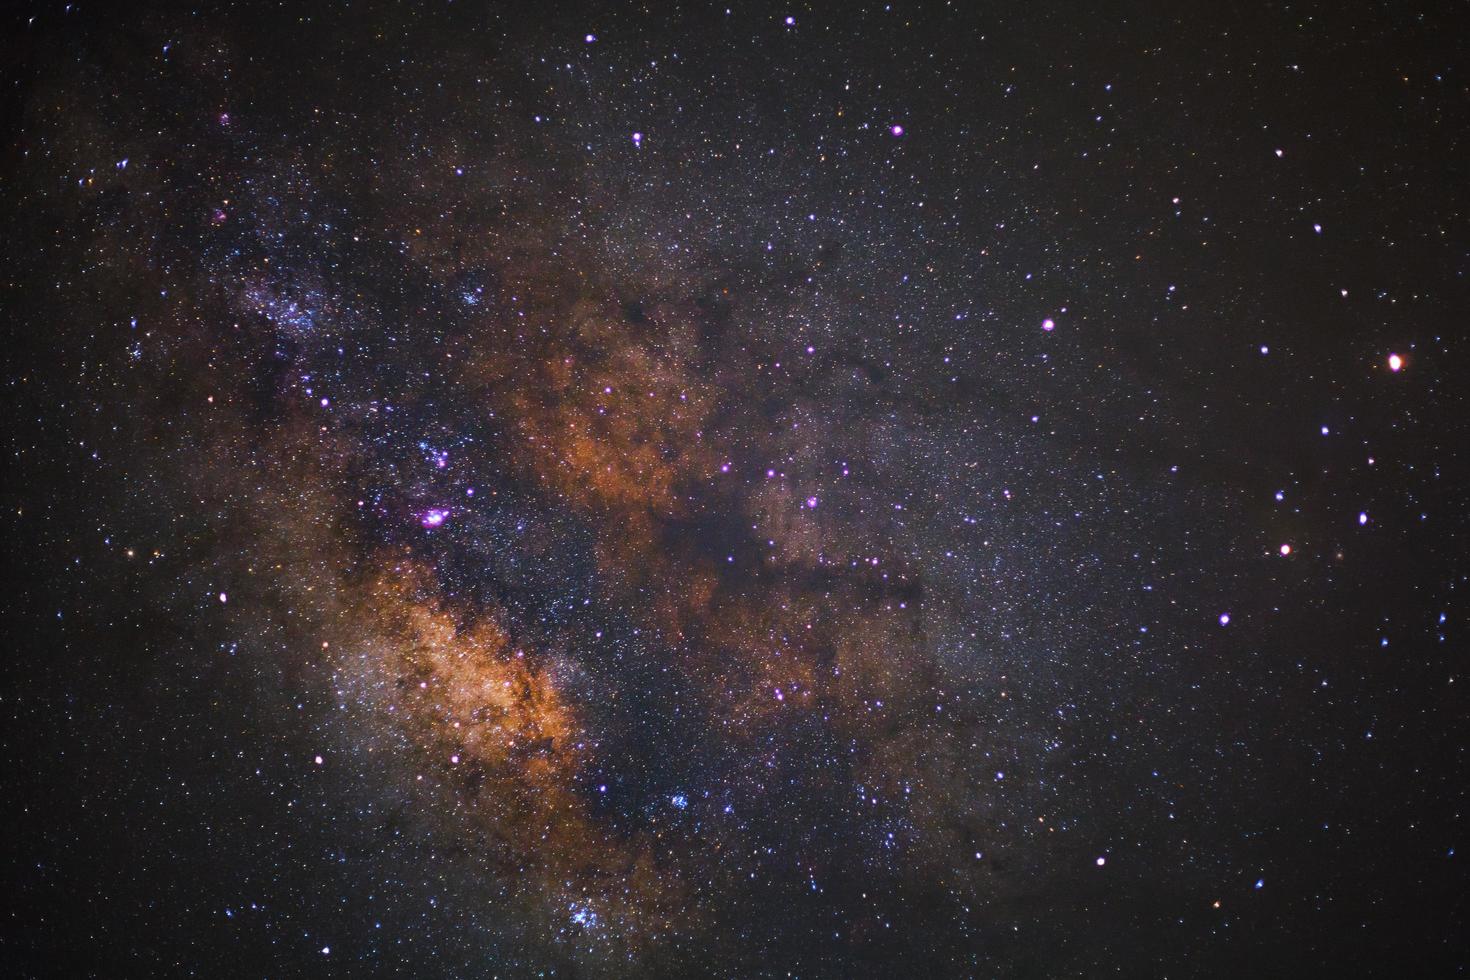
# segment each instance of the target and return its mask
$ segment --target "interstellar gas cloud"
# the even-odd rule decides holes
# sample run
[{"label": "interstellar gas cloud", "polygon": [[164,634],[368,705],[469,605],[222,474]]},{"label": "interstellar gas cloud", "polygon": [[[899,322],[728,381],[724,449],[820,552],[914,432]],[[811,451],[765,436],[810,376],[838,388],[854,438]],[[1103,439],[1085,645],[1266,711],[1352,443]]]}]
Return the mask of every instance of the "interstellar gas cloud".
[{"label": "interstellar gas cloud", "polygon": [[924,2],[882,4],[122,3],[37,1],[5,16],[5,530],[9,563],[3,725],[7,913],[0,920],[0,972],[16,976],[805,977],[1448,975],[1466,970],[1466,492],[1470,17],[1461,8],[1266,5],[1251,11]]}]

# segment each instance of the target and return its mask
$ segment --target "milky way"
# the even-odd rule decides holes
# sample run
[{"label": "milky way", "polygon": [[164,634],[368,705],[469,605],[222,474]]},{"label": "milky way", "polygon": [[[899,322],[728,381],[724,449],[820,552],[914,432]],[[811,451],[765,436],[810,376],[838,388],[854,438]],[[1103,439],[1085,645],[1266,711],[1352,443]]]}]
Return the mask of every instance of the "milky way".
[{"label": "milky way", "polygon": [[1465,969],[1464,934],[1466,427],[1463,350],[1470,264],[1466,18],[1406,9],[1093,14],[1043,5],[513,6],[463,0],[426,4],[36,4],[7,23],[6,451],[8,670],[3,704],[10,913],[0,925],[0,955],[30,975],[771,976],[1400,975],[1409,957],[1431,976]]}]

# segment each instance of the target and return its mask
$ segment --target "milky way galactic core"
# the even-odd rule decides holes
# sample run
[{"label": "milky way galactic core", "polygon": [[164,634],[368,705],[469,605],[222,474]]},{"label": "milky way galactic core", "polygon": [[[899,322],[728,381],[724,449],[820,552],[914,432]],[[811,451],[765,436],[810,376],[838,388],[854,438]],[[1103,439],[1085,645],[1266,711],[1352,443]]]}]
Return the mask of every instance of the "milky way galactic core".
[{"label": "milky way galactic core", "polygon": [[1466,813],[1467,322],[1470,13],[1457,6],[1076,9],[1056,4],[524,4],[520,3],[30,3],[5,14],[5,392],[6,678],[1,705],[9,913],[0,920],[0,961],[26,976],[758,977],[1404,975],[1466,970]]}]

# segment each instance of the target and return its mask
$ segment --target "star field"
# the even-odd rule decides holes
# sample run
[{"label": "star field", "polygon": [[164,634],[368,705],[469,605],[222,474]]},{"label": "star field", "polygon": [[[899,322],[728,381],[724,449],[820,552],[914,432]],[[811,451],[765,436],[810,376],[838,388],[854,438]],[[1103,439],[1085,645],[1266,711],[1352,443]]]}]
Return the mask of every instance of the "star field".
[{"label": "star field", "polygon": [[1,702],[7,837],[0,959],[21,976],[785,977],[1451,975],[1465,971],[1467,466],[1469,21],[1451,5],[1080,10],[1058,5],[872,4],[56,3],[5,13],[5,391],[6,679]]}]

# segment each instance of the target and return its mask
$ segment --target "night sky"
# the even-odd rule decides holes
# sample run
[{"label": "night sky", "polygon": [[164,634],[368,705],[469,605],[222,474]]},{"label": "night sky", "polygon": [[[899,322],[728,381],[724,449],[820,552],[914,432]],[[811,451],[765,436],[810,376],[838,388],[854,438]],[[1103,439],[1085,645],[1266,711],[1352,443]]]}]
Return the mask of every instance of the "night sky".
[{"label": "night sky", "polygon": [[3,530],[7,570],[0,742],[4,853],[0,956],[5,976],[788,977],[1447,976],[1469,971],[1467,618],[1470,614],[1470,9],[1463,4],[1116,4],[923,2],[802,4],[158,3],[45,1],[3,14]]}]

